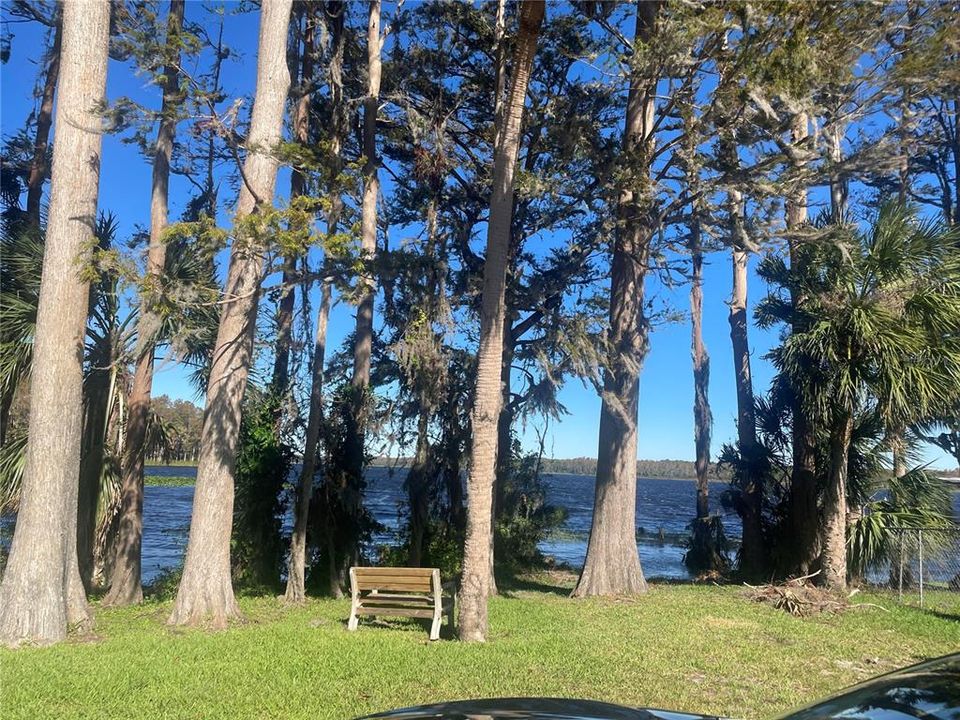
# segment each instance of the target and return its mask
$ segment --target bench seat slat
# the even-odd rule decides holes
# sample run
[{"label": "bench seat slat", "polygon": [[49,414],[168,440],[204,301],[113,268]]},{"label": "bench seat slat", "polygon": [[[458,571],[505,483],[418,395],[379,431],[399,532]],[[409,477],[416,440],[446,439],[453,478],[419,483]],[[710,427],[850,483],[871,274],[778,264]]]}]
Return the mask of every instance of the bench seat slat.
[{"label": "bench seat slat", "polygon": [[433,592],[433,588],[430,581],[401,581],[365,580],[357,579],[356,584],[356,589],[360,591],[372,590],[391,591],[414,592],[422,592],[424,593]]},{"label": "bench seat slat", "polygon": [[394,567],[354,567],[354,571],[358,578],[366,576],[391,577],[391,576],[404,575],[427,578],[432,577],[432,568]]},{"label": "bench seat slat", "polygon": [[420,608],[427,607],[432,608],[435,604],[432,598],[424,596],[413,599],[399,597],[381,596],[365,596],[360,598],[359,602],[361,607],[389,606],[404,607],[416,607]]},{"label": "bench seat slat", "polygon": [[367,608],[360,606],[355,611],[357,615],[384,616],[410,617],[432,619],[435,612],[431,609],[382,608]]}]

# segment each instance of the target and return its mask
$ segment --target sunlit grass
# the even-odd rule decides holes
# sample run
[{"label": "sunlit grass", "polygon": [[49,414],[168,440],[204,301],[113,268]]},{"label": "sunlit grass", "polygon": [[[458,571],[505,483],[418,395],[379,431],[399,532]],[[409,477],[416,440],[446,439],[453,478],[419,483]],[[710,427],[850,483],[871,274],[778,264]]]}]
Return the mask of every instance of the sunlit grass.
[{"label": "sunlit grass", "polygon": [[862,600],[887,608],[866,607],[839,615],[802,620],[744,599],[737,587],[654,585],[646,597],[620,600],[570,600],[561,589],[532,582],[491,602],[491,638],[486,645],[466,645],[448,640],[430,643],[424,627],[413,622],[364,623],[356,634],[345,631],[349,605],[347,601],[312,600],[303,608],[289,609],[273,598],[241,598],[246,620],[222,632],[172,630],[163,625],[170,609],[167,602],[120,610],[97,609],[96,639],[78,639],[50,648],[0,652],[3,718],[346,718],[398,706],[466,697],[528,695],[585,697],[632,705],[647,705],[749,718],[765,717],[893,667],[960,648],[960,595],[943,592],[927,597],[927,610],[898,605],[892,596],[871,595]]}]

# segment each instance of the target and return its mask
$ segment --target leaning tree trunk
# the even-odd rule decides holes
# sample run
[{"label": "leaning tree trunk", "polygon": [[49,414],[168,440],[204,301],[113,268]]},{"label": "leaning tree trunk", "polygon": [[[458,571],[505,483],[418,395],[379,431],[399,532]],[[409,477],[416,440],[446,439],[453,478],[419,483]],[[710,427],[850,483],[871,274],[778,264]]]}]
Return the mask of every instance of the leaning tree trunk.
[{"label": "leaning tree trunk", "polygon": [[40,223],[42,189],[47,173],[47,157],[49,138],[53,117],[55,93],[59,77],[63,29],[62,12],[58,7],[56,12],[53,44],[50,49],[48,64],[41,97],[41,101],[37,117],[37,125],[32,158],[27,183],[27,195],[26,210],[28,219],[37,227]]},{"label": "leaning tree trunk", "polygon": [[[214,626],[222,626],[231,618],[239,615],[231,583],[230,548],[234,498],[234,477],[243,397],[249,375],[265,249],[260,238],[239,236],[234,237],[218,332],[208,383],[192,517],[183,574],[169,624],[198,624],[209,620]],[[283,113],[290,82],[285,55],[292,0],[264,0],[261,10],[256,92],[247,142],[248,154],[243,167],[243,181],[238,204],[235,228],[241,228],[243,219],[272,201],[279,162],[272,152],[281,139]]]},{"label": "leaning tree trunk", "polygon": [[710,356],[703,341],[703,247],[700,236],[701,232],[700,222],[697,218],[691,231],[690,247],[693,269],[690,286],[690,350],[693,361],[693,433],[696,458],[694,465],[697,475],[697,513],[694,537],[704,540],[709,537],[708,523],[710,516],[710,432],[713,421],[710,411],[710,399],[708,393],[710,385]]},{"label": "leaning tree trunk", "polygon": [[[344,452],[346,456],[348,501],[346,505],[352,513],[359,514],[361,510],[363,477],[365,458],[368,393],[371,365],[375,287],[372,264],[376,256],[377,240],[377,203],[379,195],[379,185],[376,128],[381,80],[381,57],[383,42],[380,29],[381,11],[381,0],[370,0],[367,39],[368,69],[368,83],[367,94],[363,101],[363,192],[361,212],[361,256],[366,266],[358,280],[360,297],[356,315],[352,377],[351,382],[353,393]],[[356,538],[345,538],[347,545],[346,560],[353,563],[358,559],[359,551]],[[343,567],[338,574],[343,575]]]},{"label": "leaning tree trunk", "polygon": [[[120,606],[139,603],[143,600],[141,571],[142,567],[143,505],[145,450],[154,371],[155,331],[158,320],[153,308],[155,289],[145,288],[142,293],[140,318],[138,322],[138,353],[132,388],[130,392],[126,442],[122,462],[119,520],[109,589],[103,604]],[[166,245],[163,235],[168,223],[168,198],[170,166],[178,116],[183,100],[179,87],[180,37],[184,15],[184,0],[171,0],[168,16],[161,114],[153,160],[151,200],[151,223],[146,273],[146,283],[157,283],[164,272]]]},{"label": "leaning tree trunk", "polygon": [[[597,472],[593,518],[584,567],[573,592],[574,596],[637,594],[647,591],[636,542],[637,424],[639,405],[639,378],[648,347],[649,324],[644,312],[644,281],[654,229],[651,219],[652,210],[631,185],[639,186],[648,181],[654,146],[655,81],[633,70],[630,79],[624,134],[623,154],[636,174],[634,181],[621,187],[619,198],[619,225],[616,232],[611,271],[609,359],[604,376],[598,446]],[[648,41],[653,34],[660,3],[647,2],[637,4],[636,37]]]},{"label": "leaning tree trunk", "polygon": [[[292,338],[295,296],[294,287],[296,279],[296,257],[288,256],[284,260],[280,298],[278,305],[276,347],[271,383],[274,392],[280,394],[287,393],[289,382],[289,367]],[[300,56],[300,71],[299,86],[296,91],[292,122],[293,130],[293,140],[302,147],[307,147],[309,139],[311,91],[315,50],[315,19],[312,6],[304,5],[303,47]],[[290,185],[290,200],[301,196],[305,193],[306,178],[302,168],[294,167],[291,172]]]},{"label": "leaning tree trunk", "polygon": [[853,422],[850,411],[838,411],[839,417],[834,418],[830,439],[830,465],[829,478],[824,499],[821,543],[822,547],[821,564],[822,568],[821,581],[824,586],[832,590],[845,591],[847,583],[846,521],[847,517],[846,490],[849,451]]},{"label": "leaning tree trunk", "polygon": [[[816,444],[814,428],[800,388],[791,388],[792,442],[792,464],[786,526],[787,532],[781,543],[787,558],[783,573],[803,576],[811,573],[818,559],[818,493],[816,477]],[[803,275],[804,254],[797,233],[807,221],[807,190],[802,186],[786,201],[786,223],[789,234],[789,253],[791,269]],[[793,145],[801,144],[809,135],[807,114],[799,113],[793,118],[791,130]],[[792,287],[790,299],[794,312],[805,302],[804,296]],[[805,331],[805,326],[796,321],[790,331],[795,334]]]},{"label": "leaning tree trunk", "polygon": [[10,553],[0,591],[0,642],[9,645],[52,643],[64,639],[69,624],[89,618],[76,560],[76,509],[82,421],[82,364],[89,286],[82,273],[93,244],[101,154],[100,107],[104,101],[111,6],[106,2],[89,3],[67,0],[63,4],[62,77],[57,113],[57,139],[53,155],[51,194],[33,352],[29,430],[20,507]]},{"label": "leaning tree trunk", "polygon": [[312,493],[322,416],[323,380],[326,340],[331,298],[331,283],[324,278],[321,293],[321,301],[318,313],[309,410],[302,467],[295,506],[295,519],[291,539],[285,600],[291,603],[302,603],[305,599],[306,537],[309,515],[309,506]]},{"label": "leaning tree trunk", "polygon": [[[285,600],[293,604],[305,601],[306,546],[310,502],[313,492],[313,479],[316,472],[316,461],[322,420],[323,372],[332,287],[329,279],[325,278],[322,282],[320,307],[318,313],[309,409],[302,466],[295,509],[295,519],[291,540]],[[332,177],[338,177],[342,169],[341,152],[344,132],[342,67],[344,51],[344,6],[337,2],[329,4],[332,54],[329,65],[331,114],[330,167]],[[333,236],[337,231],[342,205],[338,187],[333,187],[327,220],[329,236]],[[336,572],[330,572],[330,592],[337,596],[341,593]]]},{"label": "leaning tree trunk", "polygon": [[482,642],[486,639],[488,624],[487,609],[489,592],[493,489],[497,455],[497,425],[502,397],[500,384],[505,312],[505,287],[514,194],[514,179],[525,99],[540,29],[545,12],[545,4],[536,0],[524,0],[520,7],[520,29],[514,56],[513,78],[503,117],[503,126],[495,152],[482,297],[476,390],[472,418],[471,463],[468,482],[467,525],[459,608],[459,630],[461,639],[470,642]]}]

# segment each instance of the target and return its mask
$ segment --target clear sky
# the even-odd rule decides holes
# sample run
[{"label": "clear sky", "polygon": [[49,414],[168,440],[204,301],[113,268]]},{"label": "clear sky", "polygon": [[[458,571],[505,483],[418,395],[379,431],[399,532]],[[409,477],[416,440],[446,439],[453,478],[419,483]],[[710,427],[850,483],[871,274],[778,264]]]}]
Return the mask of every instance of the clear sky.
[{"label": "clear sky", "polygon": [[[644,367],[641,387],[639,456],[646,459],[693,459],[693,397],[689,323],[685,321],[657,327],[651,339],[651,350]],[[709,254],[705,266],[704,336],[711,359],[710,399],[714,420],[712,454],[715,459],[721,445],[735,437],[736,400],[731,346],[727,318],[732,273],[729,253]],[[113,211],[121,222],[121,239],[129,238],[137,228],[149,224],[150,167],[135,147],[114,134],[104,137],[100,208]],[[34,94],[40,54],[46,43],[43,29],[34,23],[7,25],[13,36],[11,60],[0,69],[1,125],[5,137],[18,131],[36,105]],[[571,413],[560,421],[552,421],[547,434],[546,453],[554,457],[596,456],[600,402],[593,388],[572,380],[560,393],[560,400]],[[225,66],[224,83],[228,98],[251,94],[254,82],[258,14],[254,12],[228,17],[224,37],[240,57]],[[108,78],[108,98],[112,101],[125,95],[153,108],[159,106],[159,92],[146,78],[135,75],[128,64],[111,61]],[[171,362],[160,362],[153,392],[203,403],[187,380],[187,371]],[[765,392],[774,371],[762,355],[777,342],[776,333],[750,328],[755,393]],[[353,326],[353,307],[341,302],[331,315],[328,347],[336,349]],[[688,310],[688,287],[664,288],[654,279],[648,286],[678,312]],[[186,180],[174,177],[171,182],[171,218],[179,216],[187,195]],[[751,258],[750,308],[767,290],[754,273],[757,258]],[[931,447],[925,457],[939,467],[954,467],[951,458]],[[531,427],[523,432],[525,444],[532,447],[535,439]],[[285,191],[289,181],[281,174],[277,189]],[[389,203],[389,181],[385,185],[385,201]],[[188,17],[194,4],[188,3]]]}]

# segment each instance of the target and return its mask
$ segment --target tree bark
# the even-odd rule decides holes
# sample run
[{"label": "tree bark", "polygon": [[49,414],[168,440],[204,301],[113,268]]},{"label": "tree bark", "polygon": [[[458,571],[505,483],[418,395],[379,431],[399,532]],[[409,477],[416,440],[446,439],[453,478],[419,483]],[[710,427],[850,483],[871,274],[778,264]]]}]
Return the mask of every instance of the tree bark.
[{"label": "tree bark", "polygon": [[[621,187],[619,197],[619,223],[615,237],[611,272],[609,348],[610,357],[604,376],[598,445],[598,457],[593,518],[584,567],[573,593],[574,597],[646,593],[647,585],[641,566],[636,540],[637,422],[639,406],[639,378],[648,348],[649,325],[644,310],[644,283],[652,238],[656,230],[651,220],[653,209],[635,188],[648,181],[654,148],[655,92],[657,79],[644,77],[638,69],[632,69],[630,79],[624,133],[623,154],[636,179]],[[660,4],[655,2],[637,3],[636,37],[646,43],[654,32]]]},{"label": "tree bark", "polygon": [[[292,337],[295,295],[294,291],[296,258],[287,256],[284,261],[282,284],[278,306],[276,347],[271,383],[274,393],[286,393],[289,385],[289,363]],[[313,79],[315,47],[315,18],[310,4],[304,10],[303,46],[300,55],[300,80],[296,95],[292,120],[294,141],[304,148],[309,142],[311,86]],[[302,196],[305,191],[306,178],[302,168],[294,167],[291,172],[290,187],[290,200]]]},{"label": "tree bark", "polygon": [[520,7],[520,28],[514,56],[513,79],[504,112],[502,133],[495,151],[483,285],[476,389],[472,419],[471,462],[468,483],[467,525],[459,608],[459,630],[461,639],[470,642],[482,642],[486,640],[488,625],[487,609],[490,573],[490,538],[492,522],[493,489],[497,457],[497,425],[502,397],[500,382],[505,312],[505,287],[514,194],[514,180],[524,105],[539,33],[545,12],[545,4],[536,0],[524,0]]},{"label": "tree bark", "polygon": [[703,522],[709,518],[709,466],[712,417],[708,397],[710,365],[709,355],[703,340],[702,327],[703,301],[703,253],[701,241],[699,220],[695,220],[691,241],[692,271],[690,296],[691,312],[691,348],[693,367],[694,397],[695,468],[697,480],[696,519]]},{"label": "tree bark", "polygon": [[853,424],[852,415],[849,411],[840,411],[834,420],[830,440],[830,469],[829,480],[824,499],[821,543],[822,547],[821,565],[822,569],[821,581],[824,586],[832,590],[845,591],[847,586],[846,528],[847,515],[846,488],[849,448]]},{"label": "tree bark", "polygon": [[[313,492],[313,485],[322,419],[323,385],[326,339],[331,300],[332,283],[325,278],[321,290],[321,302],[318,314],[309,410],[302,467],[295,510],[295,521],[291,542],[285,598],[287,602],[297,603],[305,601],[306,544],[310,502]],[[343,119],[343,89],[342,68],[344,52],[344,5],[339,2],[329,2],[327,12],[331,22],[331,58],[329,66],[331,113],[330,166],[331,176],[336,178],[342,170],[342,146],[345,129]],[[337,231],[342,206],[338,187],[331,190],[331,204],[327,219],[328,235],[333,236]],[[339,596],[340,592],[338,574],[332,571],[329,578],[331,595]]]},{"label": "tree bark", "polygon": [[29,430],[20,506],[8,562],[0,589],[0,642],[10,646],[53,643],[65,638],[68,623],[89,617],[79,578],[76,551],[76,511],[82,420],[82,365],[89,285],[77,271],[88,263],[95,229],[102,140],[100,106],[104,100],[111,5],[105,2],[89,3],[67,0],[63,4],[62,75],[60,96],[56,111],[58,134],[53,156],[51,194],[33,352]]},{"label": "tree bark", "polygon": [[[259,238],[234,237],[219,326],[209,377],[192,517],[183,575],[169,623],[174,625],[197,624],[207,621],[222,627],[230,618],[239,616],[231,582],[230,545],[234,498],[234,477],[242,403],[250,368],[257,312],[259,287],[264,270],[264,248]],[[238,222],[272,201],[279,164],[272,151],[281,139],[283,113],[290,80],[284,54],[293,0],[264,0],[261,10],[256,92],[247,143],[248,151],[236,215]]]},{"label": "tree bark", "polygon": [[[299,483],[295,511],[295,520],[291,539],[285,600],[291,603],[302,603],[305,599],[306,540],[310,501],[313,490],[313,480],[316,470],[316,462],[322,418],[323,385],[326,339],[331,299],[331,283],[325,279],[322,286],[320,307],[318,313],[309,409],[302,468]],[[335,226],[330,231],[335,232]]]},{"label": "tree bark", "polygon": [[155,329],[159,320],[153,310],[152,283],[158,283],[165,267],[166,245],[163,234],[167,227],[170,166],[178,117],[183,100],[179,87],[180,39],[185,9],[184,0],[171,0],[168,14],[162,101],[159,125],[153,160],[151,195],[151,223],[145,285],[141,300],[141,314],[138,323],[138,353],[132,388],[130,392],[126,443],[122,461],[119,521],[109,590],[103,604],[121,606],[140,603],[143,599],[141,571],[142,567],[143,495],[146,432],[149,420],[155,352]]},{"label": "tree bark", "polygon": [[[783,574],[801,576],[808,575],[813,571],[819,555],[818,540],[818,491],[816,477],[816,446],[815,433],[799,389],[791,389],[792,438],[792,466],[786,526],[788,532],[781,543],[787,558]],[[790,267],[800,274],[804,273],[801,241],[795,234],[807,221],[808,216],[806,187],[801,187],[796,193],[786,199],[786,224],[789,234]],[[793,117],[791,131],[793,145],[801,144],[809,135],[807,114],[799,113]],[[795,310],[806,300],[796,289],[791,289],[790,301]],[[806,328],[795,322],[790,332],[803,332]]]},{"label": "tree bark", "polygon": [[40,226],[40,214],[43,184],[47,174],[47,157],[49,138],[53,117],[55,93],[60,72],[60,65],[63,29],[62,10],[58,9],[56,13],[53,44],[50,49],[48,63],[41,98],[41,102],[37,118],[37,127],[34,145],[34,150],[27,182],[27,194],[26,211],[29,221],[36,226]]}]

